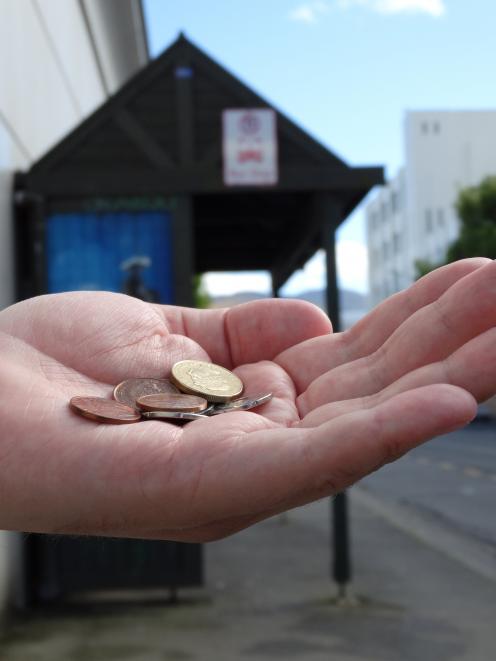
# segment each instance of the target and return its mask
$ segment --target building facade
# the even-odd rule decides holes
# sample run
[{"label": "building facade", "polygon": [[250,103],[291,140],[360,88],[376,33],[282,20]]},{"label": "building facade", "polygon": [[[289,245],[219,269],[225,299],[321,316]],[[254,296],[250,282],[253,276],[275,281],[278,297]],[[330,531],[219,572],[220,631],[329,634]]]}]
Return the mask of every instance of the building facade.
[{"label": "building facade", "polygon": [[406,113],[404,129],[405,164],[396,177],[381,188],[365,208],[369,262],[370,307],[374,306],[389,295],[406,287],[415,280],[415,261],[424,259],[437,264],[444,259],[447,247],[459,234],[459,220],[456,213],[455,204],[459,191],[469,186],[477,185],[487,176],[496,174],[496,111],[414,111]]},{"label": "building facade", "polygon": [[[141,4],[139,0],[3,0],[0,4],[0,310],[12,303],[15,295],[14,234],[12,211],[12,188],[14,171],[28,169],[30,165],[103,102],[149,59]],[[11,596],[11,587],[20,568],[19,547],[16,534],[0,532],[0,615]]]}]

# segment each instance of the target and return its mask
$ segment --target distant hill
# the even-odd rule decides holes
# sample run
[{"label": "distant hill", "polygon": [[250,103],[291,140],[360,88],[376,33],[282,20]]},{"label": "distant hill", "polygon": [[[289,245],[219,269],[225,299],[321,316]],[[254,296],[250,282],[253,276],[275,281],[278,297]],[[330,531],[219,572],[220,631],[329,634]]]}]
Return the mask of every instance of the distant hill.
[{"label": "distant hill", "polygon": [[[267,297],[258,292],[240,292],[232,295],[213,297],[211,307],[215,308],[228,307],[253,300],[261,299]],[[366,308],[367,302],[367,296],[354,290],[342,289],[339,292],[341,309],[353,309],[357,310]],[[323,309],[325,308],[324,299],[324,290],[307,290],[294,297],[295,298],[306,300],[317,305]]]},{"label": "distant hill", "polygon": [[[367,296],[353,290],[342,289],[339,291],[340,305],[342,310],[362,310],[366,308],[367,304]],[[309,290],[300,293],[297,297],[315,304],[324,309],[326,309],[326,305],[324,301],[325,294],[323,290]]]},{"label": "distant hill", "polygon": [[[366,313],[367,309],[367,296],[353,290],[341,289],[339,293],[343,328],[348,328]],[[230,307],[253,300],[266,298],[264,295],[257,292],[242,292],[227,296],[213,297],[211,307],[215,308]],[[324,290],[309,290],[300,293],[296,298],[308,301],[320,307],[324,310],[326,309],[324,302]]]}]

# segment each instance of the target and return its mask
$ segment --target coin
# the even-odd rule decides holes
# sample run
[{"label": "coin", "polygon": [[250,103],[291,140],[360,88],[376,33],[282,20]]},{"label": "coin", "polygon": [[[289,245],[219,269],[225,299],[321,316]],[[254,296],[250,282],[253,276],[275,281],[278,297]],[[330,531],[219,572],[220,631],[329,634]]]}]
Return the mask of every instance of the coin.
[{"label": "coin", "polygon": [[179,394],[179,390],[167,379],[141,378],[132,378],[119,383],[114,389],[113,395],[116,400],[126,405],[136,409],[136,403],[137,399],[145,395],[165,393],[172,394]]},{"label": "coin", "polygon": [[203,419],[207,416],[200,414],[188,412],[172,411],[143,411],[142,414],[143,419],[152,420],[150,419],[177,421],[191,421],[196,420]]},{"label": "coin", "polygon": [[95,421],[113,424],[125,424],[137,422],[141,419],[141,415],[132,408],[114,400],[97,397],[91,397],[75,396],[70,401],[70,405],[71,409],[80,415]]},{"label": "coin", "polygon": [[177,394],[170,394],[163,393],[157,394],[145,395],[137,399],[136,404],[141,410],[148,411],[172,411],[195,412],[193,413],[201,412],[206,409],[208,404],[205,398],[192,395]]},{"label": "coin", "polygon": [[213,403],[209,403],[210,405],[206,408],[204,409],[200,412],[203,417],[211,415],[211,412],[214,410],[215,406]]},{"label": "coin", "polygon": [[225,404],[217,404],[209,414],[210,415],[215,415],[234,411],[249,410],[258,407],[272,399],[272,393],[266,393],[253,396],[247,396],[239,398]]},{"label": "coin", "polygon": [[237,376],[228,370],[216,364],[195,360],[184,360],[174,364],[171,373],[171,380],[180,390],[189,394],[201,395],[211,402],[225,403],[240,396],[243,390],[243,383]]}]

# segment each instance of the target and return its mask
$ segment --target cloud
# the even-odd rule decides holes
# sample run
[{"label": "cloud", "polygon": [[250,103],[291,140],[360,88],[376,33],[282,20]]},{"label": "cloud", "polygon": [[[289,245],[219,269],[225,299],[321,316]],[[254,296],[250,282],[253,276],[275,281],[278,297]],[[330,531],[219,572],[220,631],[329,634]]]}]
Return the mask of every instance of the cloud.
[{"label": "cloud", "polygon": [[382,14],[417,13],[421,13],[428,14],[434,17],[439,17],[445,14],[446,8],[444,0],[337,0],[337,6],[342,9],[348,9],[357,6],[361,6]]},{"label": "cloud", "polygon": [[302,4],[290,11],[289,16],[290,19],[296,21],[309,24],[316,23],[321,16],[329,11],[329,7],[328,3],[321,0],[315,0],[313,1]]},{"label": "cloud", "polygon": [[442,17],[446,12],[445,0],[336,0],[332,3],[324,0],[311,0],[299,5],[289,12],[289,18],[294,21],[307,24],[308,25],[317,23],[320,19],[332,9],[338,9],[345,10],[357,7],[362,7],[374,12],[387,15],[412,13],[420,13],[427,14],[433,17]]}]

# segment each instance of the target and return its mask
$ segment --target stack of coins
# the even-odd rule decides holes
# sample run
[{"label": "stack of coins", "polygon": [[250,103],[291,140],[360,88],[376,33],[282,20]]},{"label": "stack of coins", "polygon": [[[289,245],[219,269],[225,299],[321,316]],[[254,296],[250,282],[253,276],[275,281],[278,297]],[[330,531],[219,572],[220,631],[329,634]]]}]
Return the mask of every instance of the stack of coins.
[{"label": "stack of coins", "polygon": [[244,389],[242,381],[232,372],[220,366],[202,361],[192,360],[184,360],[174,364],[169,379],[139,378],[128,379],[117,385],[113,391],[113,399],[78,396],[72,398],[69,405],[72,410],[86,418],[99,422],[115,424],[126,424],[154,419],[183,423],[234,411],[241,411],[253,409],[269,401],[272,397],[271,392],[241,397]]}]

